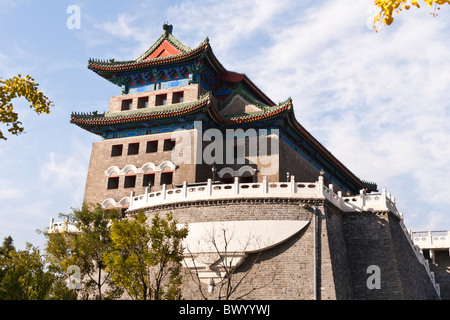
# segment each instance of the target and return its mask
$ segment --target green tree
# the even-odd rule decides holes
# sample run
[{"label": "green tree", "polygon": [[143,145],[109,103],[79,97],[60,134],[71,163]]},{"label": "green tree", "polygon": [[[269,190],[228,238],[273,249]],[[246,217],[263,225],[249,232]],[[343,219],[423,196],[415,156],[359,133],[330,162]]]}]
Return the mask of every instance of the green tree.
[{"label": "green tree", "polygon": [[[110,273],[105,272],[104,254],[111,249],[112,245],[110,234],[110,226],[111,222],[121,217],[120,210],[107,210],[102,208],[100,204],[93,205],[84,203],[80,209],[72,209],[71,213],[59,216],[66,218],[66,226],[72,226],[74,229],[65,228],[59,232],[46,232],[45,235],[47,239],[46,247],[47,259],[56,272],[65,274],[69,267],[73,265],[79,267],[82,284],[80,296],[86,299],[93,297],[97,299],[110,299],[120,296],[121,292],[111,281]],[[104,289],[106,284],[108,290]]]},{"label": "green tree", "polygon": [[8,254],[10,251],[15,250],[15,248],[13,244],[13,240],[11,236],[7,236],[9,237],[5,237],[2,245],[0,248],[0,256],[4,256]]},{"label": "green tree", "polygon": [[107,267],[112,274],[113,281],[124,288],[133,299],[142,300],[179,299],[181,295],[181,264],[183,252],[182,241],[187,235],[188,231],[186,226],[181,229],[177,228],[177,222],[173,218],[172,214],[167,214],[166,219],[161,218],[158,214],[155,214],[150,225],[144,212],[139,212],[136,217],[113,222],[111,229],[111,234],[114,250],[105,254]]},{"label": "green tree", "polygon": [[[11,101],[16,98],[23,97],[30,103],[30,108],[34,109],[36,113],[41,114],[46,113],[50,113],[50,108],[54,104],[38,89],[38,85],[30,75],[23,77],[20,75],[4,80],[0,79],[0,123],[2,123],[9,127],[7,131],[14,135],[17,135],[23,132],[24,128],[18,118],[18,113],[14,111],[14,107]],[[7,140],[7,139],[0,129],[0,139]]]},{"label": "green tree", "polygon": [[0,250],[0,300],[37,300],[50,299],[54,298],[52,291],[53,285],[58,280],[54,274],[45,269],[45,261],[38,248],[34,247],[28,242],[25,250],[16,250],[13,245],[13,241],[11,237],[6,237]]}]

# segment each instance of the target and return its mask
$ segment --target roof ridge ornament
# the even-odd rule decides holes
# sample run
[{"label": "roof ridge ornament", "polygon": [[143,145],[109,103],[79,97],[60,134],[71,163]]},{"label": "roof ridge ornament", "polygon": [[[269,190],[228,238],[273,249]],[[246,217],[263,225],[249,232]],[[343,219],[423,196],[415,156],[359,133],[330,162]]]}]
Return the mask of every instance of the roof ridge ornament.
[{"label": "roof ridge ornament", "polygon": [[173,25],[169,24],[168,23],[169,22],[164,23],[163,26],[164,33],[167,37],[168,34],[172,34],[173,29]]}]

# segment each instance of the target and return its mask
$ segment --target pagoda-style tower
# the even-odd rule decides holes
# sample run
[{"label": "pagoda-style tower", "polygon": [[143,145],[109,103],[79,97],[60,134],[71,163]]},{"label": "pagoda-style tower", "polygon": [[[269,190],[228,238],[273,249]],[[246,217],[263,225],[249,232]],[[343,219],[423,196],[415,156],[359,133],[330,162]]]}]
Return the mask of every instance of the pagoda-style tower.
[{"label": "pagoda-style tower", "polygon": [[[93,144],[84,198],[85,202],[100,203],[106,208],[122,208],[127,219],[142,209],[148,215],[171,212],[179,224],[187,224],[189,233],[183,244],[185,273],[191,273],[183,278],[183,297],[217,299],[221,293],[213,288],[226,278],[225,265],[239,277],[246,276],[239,289],[250,299],[431,299],[439,297],[439,287],[423,255],[413,243],[392,196],[384,190],[376,194],[377,185],[360,180],[309,133],[296,119],[291,98],[277,104],[270,99],[244,74],[228,71],[215,56],[207,39],[193,50],[180,42],[172,35],[172,25],[163,25],[164,32],[148,50],[134,61],[90,60],[87,68],[121,88],[121,95],[110,98],[109,110],[104,113],[72,114],[71,122],[103,138]],[[50,232],[78,232],[51,220]],[[381,273],[381,287],[369,281],[370,272]]]},{"label": "pagoda-style tower", "polygon": [[[120,87],[122,94],[111,98],[108,111],[104,113],[72,114],[71,122],[105,139],[93,145],[85,193],[85,202],[102,203],[106,206],[129,207],[129,192],[144,193],[149,186],[156,191],[164,185],[180,185],[186,180],[189,184],[206,182],[209,177],[215,181],[230,182],[236,177],[245,182],[261,182],[264,174],[268,181],[285,181],[294,175],[298,181],[316,181],[320,171],[324,171],[326,182],[333,183],[338,189],[351,194],[359,193],[360,189],[374,190],[377,186],[362,182],[301,126],[296,120],[291,99],[275,105],[246,75],[226,70],[215,56],[207,38],[194,50],[183,44],[172,35],[172,25],[163,25],[164,32],[156,42],[136,60],[124,61],[113,61],[89,60],[88,68],[107,80]],[[225,135],[227,129],[256,130],[256,136],[262,132],[277,139],[275,148],[270,149],[270,140],[267,148],[272,170],[261,170],[267,163],[249,155],[248,140],[237,138],[233,147],[227,148],[223,143],[223,161],[202,161],[202,153],[208,145],[204,133],[211,128],[219,130]],[[174,138],[178,131],[189,132],[191,138],[190,145],[193,151],[189,160],[175,162],[172,153],[178,140]],[[238,153],[239,144],[246,145],[246,159],[237,163],[225,161],[230,152]],[[235,154],[230,159],[238,158]]]}]

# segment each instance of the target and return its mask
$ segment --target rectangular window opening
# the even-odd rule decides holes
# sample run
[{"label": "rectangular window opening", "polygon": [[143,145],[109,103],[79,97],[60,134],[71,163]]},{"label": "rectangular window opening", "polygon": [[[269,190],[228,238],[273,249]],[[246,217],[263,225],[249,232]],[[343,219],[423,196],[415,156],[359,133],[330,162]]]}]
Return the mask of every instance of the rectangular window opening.
[{"label": "rectangular window opening", "polygon": [[148,141],[147,144],[146,149],[146,153],[153,153],[158,151],[158,140],[153,140],[155,141]]},{"label": "rectangular window opening", "polygon": [[160,174],[162,175],[161,176],[160,185],[167,184],[165,185],[172,184],[173,178],[173,172],[164,172]]},{"label": "rectangular window opening", "polygon": [[154,186],[155,178],[155,174],[153,173],[149,174],[144,174],[143,179],[143,187],[149,187]]},{"label": "rectangular window opening", "polygon": [[128,155],[135,155],[139,153],[139,143],[130,143],[128,146]]},{"label": "rectangular window opening", "polygon": [[239,182],[242,183],[253,183],[253,176],[241,176],[243,177],[239,177]]},{"label": "rectangular window opening", "polygon": [[176,143],[177,142],[170,139],[166,139],[164,140],[163,151],[172,151],[175,147]]},{"label": "rectangular window opening", "polygon": [[127,100],[122,100],[121,109],[121,111],[125,111],[133,109],[132,108],[132,99],[125,99]]},{"label": "rectangular window opening", "polygon": [[109,177],[108,180],[107,189],[118,189],[119,183],[119,177]]},{"label": "rectangular window opening", "polygon": [[184,92],[182,91],[178,92],[174,92],[173,95],[172,99],[172,103],[182,103],[184,100]]},{"label": "rectangular window opening", "polygon": [[112,146],[111,157],[120,156],[122,155],[123,147],[123,145],[114,145]]},{"label": "rectangular window opening", "polygon": [[158,106],[162,106],[167,104],[167,94],[159,94],[161,95],[157,95],[156,98],[155,105]]},{"label": "rectangular window opening", "polygon": [[269,136],[267,139],[267,154],[268,156],[272,154],[272,140]]},{"label": "rectangular window opening", "polygon": [[138,109],[148,108],[148,104],[149,98],[147,97],[141,97],[139,98],[138,99]]},{"label": "rectangular window opening", "polygon": [[246,156],[249,152],[248,151],[248,138],[247,136],[244,145],[237,141],[235,141],[233,149],[233,153],[234,163],[237,164],[244,164],[248,162]]},{"label": "rectangular window opening", "polygon": [[131,175],[133,176],[125,176],[124,184],[124,188],[134,188],[136,183],[136,175]]}]

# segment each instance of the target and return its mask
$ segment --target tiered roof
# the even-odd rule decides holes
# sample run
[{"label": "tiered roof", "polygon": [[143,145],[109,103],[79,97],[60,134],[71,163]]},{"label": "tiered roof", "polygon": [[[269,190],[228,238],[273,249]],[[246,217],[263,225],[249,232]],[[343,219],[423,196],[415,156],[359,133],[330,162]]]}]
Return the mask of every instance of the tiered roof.
[{"label": "tiered roof", "polygon": [[[135,60],[124,61],[106,60],[100,60],[90,59],[87,67],[106,79],[116,84],[113,80],[115,74],[120,73],[154,68],[193,60],[202,56],[207,56],[216,68],[218,72],[225,72],[225,70],[215,57],[210,46],[208,37],[195,49],[185,49],[179,53],[175,54],[171,54],[168,52],[178,52],[172,49],[175,47],[174,38],[171,34],[163,34],[155,44],[141,56]],[[159,49],[161,52],[162,56],[155,56],[154,52]],[[165,50],[164,47],[171,48],[171,50]]]},{"label": "tiered roof", "polygon": [[72,113],[71,118],[71,122],[87,130],[91,128],[102,126],[107,126],[133,123],[137,124],[143,121],[171,118],[183,116],[200,112],[211,106],[211,94],[207,93],[194,102],[178,104],[169,108],[165,106],[157,107],[149,109],[144,109],[128,111],[124,111],[113,113],[106,113],[100,114],[96,113],[86,114],[82,114]]},{"label": "tiered roof", "polygon": [[[129,124],[134,123],[138,126],[141,122],[145,121],[166,119],[185,116],[203,112],[208,114],[219,126],[226,126],[256,122],[268,120],[283,116],[288,111],[292,111],[292,101],[290,98],[286,101],[275,106],[264,105],[260,104],[260,109],[254,112],[234,114],[221,114],[219,107],[219,102],[213,97],[210,91],[195,101],[168,106],[161,106],[148,109],[143,109],[128,111],[123,111],[112,113],[107,112],[100,114],[96,112],[87,114],[77,113],[72,113],[70,121],[86,130],[91,131],[91,128],[108,127],[112,125]],[[94,132],[101,135],[100,131]]]},{"label": "tiered roof", "polygon": [[[291,98],[282,103],[276,104],[263,93],[246,75],[226,70],[213,53],[208,38],[196,48],[192,49],[178,41],[172,34],[172,26],[164,25],[164,32],[156,42],[145,52],[135,60],[123,61],[110,61],[89,60],[88,68],[109,81],[120,86],[125,76],[136,74],[150,71],[149,75],[158,73],[158,68],[169,67],[191,64],[205,64],[213,70],[215,79],[220,83],[232,84],[233,88],[226,97],[217,97],[213,89],[196,101],[128,111],[85,114],[72,113],[71,122],[91,132],[101,135],[103,130],[117,129],[122,126],[131,127],[138,127],[144,123],[152,122],[202,114],[206,115],[216,123],[219,127],[261,125],[265,123],[270,124],[280,120],[284,129],[289,130],[302,141],[313,148],[315,156],[339,169],[346,177],[361,189],[376,189],[376,185],[361,181],[312,136],[296,119]],[[252,108],[243,110],[232,106],[233,99],[237,97],[248,105]]]},{"label": "tiered roof", "polygon": [[214,54],[208,38],[205,39],[197,48],[193,49],[183,44],[172,35],[172,25],[163,25],[164,32],[157,41],[145,52],[141,56],[134,60],[124,61],[89,59],[88,64],[88,68],[109,81],[119,86],[124,85],[123,78],[137,73],[146,71],[150,74],[149,78],[156,74],[158,69],[169,66],[184,65],[201,62],[206,64],[214,71],[216,80],[233,83],[242,83],[250,90],[264,103],[271,105],[276,104],[269,98],[244,74],[226,70]]}]

